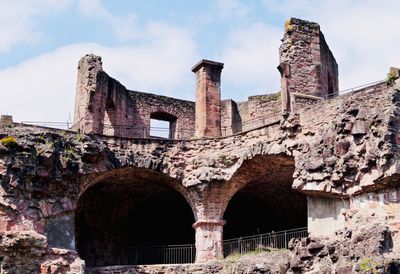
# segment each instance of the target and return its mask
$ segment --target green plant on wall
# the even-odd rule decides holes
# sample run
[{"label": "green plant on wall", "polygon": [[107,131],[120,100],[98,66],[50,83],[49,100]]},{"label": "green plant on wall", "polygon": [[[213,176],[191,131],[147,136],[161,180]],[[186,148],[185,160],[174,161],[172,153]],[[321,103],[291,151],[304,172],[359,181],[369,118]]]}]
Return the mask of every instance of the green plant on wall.
[{"label": "green plant on wall", "polygon": [[224,154],[221,154],[220,156],[219,154],[219,158],[220,162],[221,162],[226,165],[228,165],[232,163],[232,162],[228,157],[228,156]]},{"label": "green plant on wall", "polygon": [[289,19],[285,21],[285,31],[287,32],[291,32],[293,29],[293,25],[291,23],[290,19]]},{"label": "green plant on wall", "polygon": [[364,272],[371,273],[377,273],[376,264],[373,262],[372,262],[370,258],[364,258],[361,263],[360,270]]},{"label": "green plant on wall", "polygon": [[77,152],[72,148],[68,147],[66,148],[65,149],[64,154],[64,158],[68,160],[73,160],[77,158],[78,156]]},{"label": "green plant on wall", "polygon": [[85,137],[85,135],[79,131],[77,135],[75,137],[76,141],[79,142],[83,142]]},{"label": "green plant on wall", "polygon": [[7,147],[11,147],[17,145],[17,143],[16,138],[12,136],[10,136],[0,139],[0,143],[5,146]]},{"label": "green plant on wall", "polygon": [[386,80],[386,84],[389,86],[393,84],[396,79],[396,75],[395,75],[392,73],[388,73],[387,76]]},{"label": "green plant on wall", "polygon": [[276,93],[275,93],[272,95],[273,99],[277,100],[278,99],[281,97],[281,91],[280,91]]}]

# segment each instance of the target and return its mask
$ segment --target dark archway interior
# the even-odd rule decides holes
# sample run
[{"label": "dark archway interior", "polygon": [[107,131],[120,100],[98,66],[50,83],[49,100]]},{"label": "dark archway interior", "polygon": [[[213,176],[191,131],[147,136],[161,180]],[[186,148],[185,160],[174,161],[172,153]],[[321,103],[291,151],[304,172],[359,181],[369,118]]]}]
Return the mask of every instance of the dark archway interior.
[{"label": "dark archway interior", "polygon": [[132,252],[138,247],[171,245],[178,244],[194,244],[194,231],[192,227],[194,220],[193,214],[189,205],[180,193],[171,187],[164,183],[165,178],[160,175],[150,174],[134,174],[128,172],[119,173],[96,184],[84,192],[79,200],[76,215],[76,238],[79,255],[85,260],[88,267],[95,266],[130,264],[135,264],[139,263]]},{"label": "dark archway interior", "polygon": [[286,156],[278,155],[274,156],[258,156],[249,161],[243,166],[248,182],[245,187],[236,193],[229,203],[224,215],[226,222],[224,229],[224,239],[228,239],[265,233],[307,226],[307,207],[306,196],[297,192],[292,189],[294,166],[294,160]]}]

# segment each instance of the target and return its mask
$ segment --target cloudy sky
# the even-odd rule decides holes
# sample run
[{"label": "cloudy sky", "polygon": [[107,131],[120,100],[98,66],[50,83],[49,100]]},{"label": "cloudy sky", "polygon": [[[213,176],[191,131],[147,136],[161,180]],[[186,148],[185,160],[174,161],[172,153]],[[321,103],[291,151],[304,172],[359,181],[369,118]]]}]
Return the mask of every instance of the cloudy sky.
[{"label": "cloudy sky", "polygon": [[103,56],[103,66],[107,73],[117,79],[128,88],[193,100],[194,96],[194,76],[190,69],[200,58],[225,62],[222,78],[222,97],[237,100],[245,100],[250,95],[275,92],[279,90],[278,49],[283,33],[283,25],[286,18],[297,17],[318,22],[339,64],[340,90],[385,78],[389,66],[400,66],[400,36],[398,22],[400,1],[386,0],[339,0],[333,1],[297,0],[126,0],[0,0],[0,114],[13,114],[15,121],[67,121],[73,112],[77,61],[88,52]]}]

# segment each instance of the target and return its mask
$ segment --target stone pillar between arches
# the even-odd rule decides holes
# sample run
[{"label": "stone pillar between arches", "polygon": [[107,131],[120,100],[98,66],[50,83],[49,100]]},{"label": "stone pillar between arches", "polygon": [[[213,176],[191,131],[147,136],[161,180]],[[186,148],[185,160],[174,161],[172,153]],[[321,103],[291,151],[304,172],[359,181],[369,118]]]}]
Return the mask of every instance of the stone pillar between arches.
[{"label": "stone pillar between arches", "polygon": [[223,226],[227,223],[223,220],[199,220],[192,225],[195,230],[196,254],[196,263],[201,263],[223,258]]}]

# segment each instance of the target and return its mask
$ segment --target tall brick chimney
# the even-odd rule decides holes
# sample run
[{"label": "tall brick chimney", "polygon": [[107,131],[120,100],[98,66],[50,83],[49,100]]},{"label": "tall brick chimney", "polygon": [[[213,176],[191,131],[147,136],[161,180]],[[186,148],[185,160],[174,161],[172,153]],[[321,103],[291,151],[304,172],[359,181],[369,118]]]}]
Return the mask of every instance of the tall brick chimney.
[{"label": "tall brick chimney", "polygon": [[220,107],[221,103],[220,78],[224,63],[217,62],[203,59],[194,66],[192,70],[196,75],[196,113],[195,119],[196,137],[217,137],[221,136],[221,111]]}]

